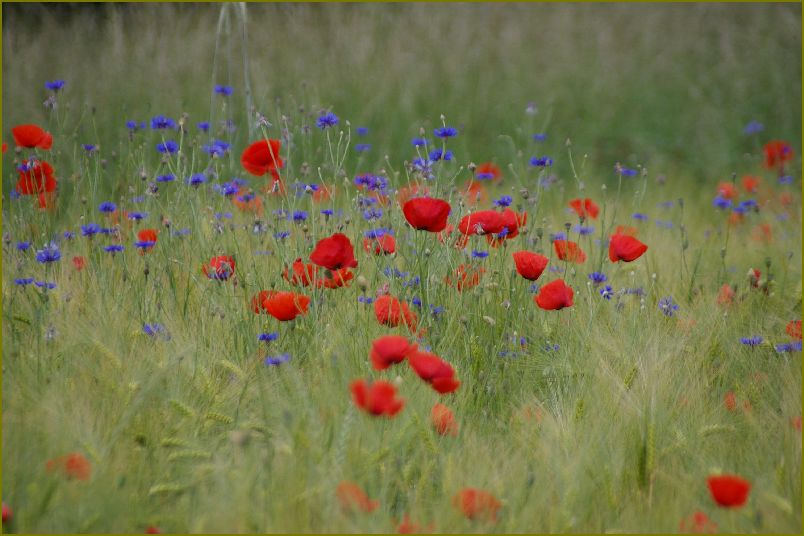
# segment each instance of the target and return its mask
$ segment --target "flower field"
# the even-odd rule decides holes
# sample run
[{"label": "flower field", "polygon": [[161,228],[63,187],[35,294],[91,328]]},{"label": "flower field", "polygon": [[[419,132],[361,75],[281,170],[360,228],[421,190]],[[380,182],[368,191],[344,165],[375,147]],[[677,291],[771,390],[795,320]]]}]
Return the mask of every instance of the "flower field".
[{"label": "flower field", "polygon": [[800,533],[802,500],[801,13],[800,5],[395,5],[11,6],[3,4],[2,520],[4,532],[174,532],[518,533],[523,532]]}]

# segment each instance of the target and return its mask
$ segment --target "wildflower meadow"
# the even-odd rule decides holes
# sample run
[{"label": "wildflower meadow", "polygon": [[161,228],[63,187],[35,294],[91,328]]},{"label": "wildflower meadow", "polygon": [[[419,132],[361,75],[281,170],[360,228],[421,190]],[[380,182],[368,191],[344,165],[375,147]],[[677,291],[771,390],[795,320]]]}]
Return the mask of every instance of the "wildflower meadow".
[{"label": "wildflower meadow", "polygon": [[2,4],[2,526],[4,532],[157,533],[801,533],[802,495],[801,5],[797,4],[81,4]]}]

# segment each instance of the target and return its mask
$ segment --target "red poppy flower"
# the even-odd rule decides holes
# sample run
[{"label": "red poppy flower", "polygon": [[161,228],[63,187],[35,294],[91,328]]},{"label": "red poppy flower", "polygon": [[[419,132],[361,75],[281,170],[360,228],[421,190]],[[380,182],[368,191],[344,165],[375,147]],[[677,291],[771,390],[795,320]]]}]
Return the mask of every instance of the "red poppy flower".
[{"label": "red poppy flower", "polygon": [[158,534],[162,533],[161,529],[159,527],[153,526],[148,526],[144,532],[144,533],[149,534]]},{"label": "red poppy flower", "polygon": [[343,269],[333,271],[327,270],[324,271],[325,276],[316,278],[316,288],[322,288],[333,289],[348,286],[348,282],[353,279],[354,275],[348,268],[341,268]]},{"label": "red poppy flower", "polygon": [[733,392],[730,391],[725,394],[724,400],[724,404],[727,410],[731,411],[735,411],[737,403],[736,396]]},{"label": "red poppy flower", "polygon": [[379,237],[371,238],[364,238],[363,245],[364,250],[369,253],[373,252],[373,254],[379,256],[393,254],[395,250],[396,243],[395,238],[391,235],[386,233]]},{"label": "red poppy flower", "polygon": [[464,185],[460,192],[464,202],[466,205],[473,206],[487,203],[488,199],[488,193],[486,187],[480,182],[470,179]]},{"label": "red poppy flower", "polygon": [[72,453],[52,460],[49,460],[46,464],[46,468],[48,472],[61,472],[68,478],[80,480],[88,480],[91,475],[91,466],[89,461],[80,453]]},{"label": "red poppy flower", "polygon": [[396,398],[397,393],[396,388],[392,383],[381,380],[374,381],[369,385],[364,379],[360,379],[353,382],[350,387],[355,405],[370,414],[376,416],[382,415],[390,418],[396,415],[404,406],[405,400]]},{"label": "red poppy flower", "polygon": [[52,135],[36,125],[30,124],[16,126],[12,130],[12,134],[14,138],[16,145],[20,147],[31,148],[38,148],[46,150],[51,148],[53,140]]},{"label": "red poppy flower", "polygon": [[340,503],[343,510],[350,513],[359,511],[369,513],[375,510],[380,504],[378,500],[370,500],[368,496],[356,483],[349,481],[343,481],[338,486],[336,490],[336,496]]},{"label": "red poppy flower", "polygon": [[492,247],[497,247],[505,241],[515,238],[519,233],[519,228],[525,225],[527,221],[527,212],[519,213],[507,208],[502,213],[502,230],[496,234],[486,234],[486,239]]},{"label": "red poppy flower", "polygon": [[74,266],[77,271],[80,271],[84,269],[86,265],[86,258],[82,256],[75,256],[72,258],[72,262]]},{"label": "red poppy flower", "polygon": [[8,144],[4,142],[2,144],[2,153],[5,154],[7,152]]},{"label": "red poppy flower", "polygon": [[347,236],[341,233],[335,233],[332,236],[319,240],[309,259],[317,265],[327,268],[334,271],[343,268],[353,268],[358,266],[358,262],[355,259],[353,245]]},{"label": "red poppy flower", "polygon": [[506,221],[502,213],[494,210],[482,210],[464,216],[459,223],[458,228],[461,233],[465,235],[470,235],[474,234],[483,235],[491,233],[498,234],[502,231],[505,226]]},{"label": "red poppy flower", "polygon": [[23,160],[22,164],[18,170],[18,181],[16,187],[17,192],[23,195],[28,195],[41,194],[45,192],[52,192],[56,189],[57,183],[54,173],[53,167],[47,162],[43,160],[32,160],[34,161]]},{"label": "red poppy flower", "polygon": [[148,243],[152,243],[152,245],[140,248],[140,253],[141,255],[152,250],[158,238],[158,231],[154,229],[143,229],[138,232],[137,237],[139,242]]},{"label": "red poppy flower", "polygon": [[783,169],[785,163],[793,159],[795,154],[790,145],[786,142],[778,140],[774,140],[767,143],[764,147],[764,154],[765,158],[764,163],[764,167],[768,169]]},{"label": "red poppy flower", "polygon": [[712,497],[719,506],[729,508],[734,508],[743,506],[747,500],[751,487],[751,483],[736,475],[725,474],[718,476],[710,476],[706,481]]},{"label": "red poppy flower", "polygon": [[596,219],[599,212],[599,207],[589,198],[582,199],[578,198],[579,199],[574,199],[569,202],[569,206],[573,209],[580,218],[589,219]]},{"label": "red poppy flower", "polygon": [[475,173],[475,177],[479,180],[490,180],[497,183],[501,178],[501,171],[499,167],[492,162],[486,162],[477,166]]},{"label": "red poppy flower", "polygon": [[616,234],[610,237],[609,248],[609,257],[612,262],[617,262],[621,260],[627,262],[631,262],[637,259],[647,251],[648,247],[636,238],[626,235]]},{"label": "red poppy flower", "polygon": [[711,534],[717,533],[718,527],[704,512],[696,511],[689,517],[681,520],[679,527],[679,532],[686,533],[704,534],[708,533]]},{"label": "red poppy flower", "polygon": [[216,256],[211,258],[209,262],[202,265],[202,271],[207,278],[222,281],[228,280],[234,273],[236,264],[234,259],[229,256]]},{"label": "red poppy flower", "polygon": [[291,292],[279,291],[262,291],[252,298],[252,309],[255,313],[266,312],[280,321],[287,321],[295,319],[298,315],[303,315],[307,313],[310,301],[309,297]]},{"label": "red poppy flower", "polygon": [[717,301],[717,305],[726,305],[731,304],[733,300],[736,293],[732,287],[728,284],[724,284],[721,288],[718,294]]},{"label": "red poppy flower", "polygon": [[445,278],[445,282],[450,286],[454,286],[458,291],[462,291],[466,289],[470,289],[478,285],[485,270],[484,268],[478,266],[466,265],[461,264],[455,271],[455,280],[448,276]]},{"label": "red poppy flower", "polygon": [[431,411],[431,421],[437,433],[441,435],[447,435],[456,436],[458,432],[458,425],[455,421],[454,415],[451,410],[442,404],[436,402]]},{"label": "red poppy flower", "polygon": [[287,266],[284,270],[282,276],[288,282],[295,286],[309,286],[316,280],[318,269],[318,267],[309,263],[305,264],[301,258],[297,258],[291,266],[292,275],[290,275]]},{"label": "red poppy flower", "polygon": [[563,308],[573,306],[573,301],[574,293],[573,289],[565,284],[563,280],[559,279],[542,286],[534,300],[541,309],[548,310],[559,310]]},{"label": "red poppy flower", "polygon": [[567,261],[579,264],[585,262],[586,256],[582,249],[578,245],[578,244],[572,241],[562,240],[555,240],[553,243],[555,252],[560,260]]},{"label": "red poppy flower", "polygon": [[748,193],[756,193],[758,189],[761,182],[761,178],[754,176],[747,175],[742,178],[742,185],[744,190]]},{"label": "red poppy flower", "polygon": [[717,194],[726,199],[735,199],[738,195],[735,186],[730,182],[720,182],[717,187]]},{"label": "red poppy flower", "polygon": [[748,279],[751,286],[755,288],[759,288],[759,283],[761,276],[761,271],[757,269],[751,268],[748,272]]},{"label": "red poppy flower", "polygon": [[415,313],[411,311],[406,303],[401,301],[394,297],[388,295],[384,295],[377,298],[374,303],[375,316],[379,323],[393,327],[403,324],[407,326],[411,332],[415,332],[418,320]]},{"label": "red poppy flower", "polygon": [[416,523],[411,522],[408,514],[406,513],[403,518],[403,521],[398,525],[397,530],[397,534],[420,534],[432,532],[433,527],[432,523],[426,527],[424,527]]},{"label": "red poppy flower", "polygon": [[418,230],[423,230],[431,232],[440,232],[447,226],[447,219],[452,207],[444,200],[427,197],[419,197],[407,201],[403,206],[403,212],[406,220],[412,227]]},{"label": "red poppy flower", "polygon": [[279,140],[270,140],[262,139],[253,143],[244,150],[241,156],[241,163],[244,169],[251,174],[257,176],[262,176],[269,172],[273,175],[276,170],[283,168],[283,162],[280,157],[281,144]]},{"label": "red poppy flower", "polygon": [[396,335],[388,335],[377,338],[373,341],[370,353],[370,359],[375,370],[385,370],[394,364],[399,363],[404,360],[408,353],[416,349],[416,345],[410,343],[408,339],[404,337]]},{"label": "red poppy flower", "polygon": [[453,392],[460,386],[460,382],[454,377],[455,371],[451,365],[436,355],[431,353],[415,350],[408,354],[408,362],[411,367],[421,379],[430,384],[435,390],[441,394],[445,394]]},{"label": "red poppy flower", "polygon": [[4,524],[10,521],[11,521],[12,517],[13,517],[13,513],[11,509],[7,504],[3,502],[2,505],[2,523]]},{"label": "red poppy flower", "polygon": [[493,495],[486,491],[473,488],[466,488],[457,493],[453,498],[453,505],[461,511],[470,520],[497,521],[497,513],[502,505]]},{"label": "red poppy flower", "polygon": [[547,257],[534,253],[526,251],[519,251],[512,254],[515,264],[517,273],[527,280],[534,281],[538,279],[545,269],[549,261]]},{"label": "red poppy flower", "polygon": [[786,333],[792,338],[802,340],[802,320],[791,320],[786,326]]}]

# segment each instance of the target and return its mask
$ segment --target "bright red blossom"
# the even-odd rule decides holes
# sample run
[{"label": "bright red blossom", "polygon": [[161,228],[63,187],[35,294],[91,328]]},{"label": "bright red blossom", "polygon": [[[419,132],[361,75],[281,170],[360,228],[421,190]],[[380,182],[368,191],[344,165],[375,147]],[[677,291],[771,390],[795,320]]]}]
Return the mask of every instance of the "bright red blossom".
[{"label": "bright red blossom", "polygon": [[408,363],[417,375],[423,380],[431,385],[435,390],[441,394],[445,394],[453,392],[460,386],[460,382],[455,377],[455,371],[451,365],[436,355],[431,353],[415,350],[408,355]]},{"label": "bright red blossom", "polygon": [[395,238],[391,235],[386,233],[379,237],[373,238],[364,238],[363,243],[363,247],[366,252],[371,253],[378,256],[391,254],[395,252],[396,243]]},{"label": "bright red blossom", "polygon": [[13,128],[12,132],[15,142],[18,147],[33,148],[37,148],[47,150],[51,148],[53,140],[51,134],[45,131],[39,126],[31,124],[19,125]]},{"label": "bright red blossom", "polygon": [[767,143],[763,148],[764,154],[764,167],[768,169],[783,169],[785,163],[793,159],[795,155],[794,151],[786,141],[775,140]]},{"label": "bright red blossom", "polygon": [[499,500],[487,491],[473,488],[466,488],[457,493],[453,498],[453,505],[461,511],[463,515],[472,520],[491,521],[493,522],[497,520],[497,512],[502,506]]},{"label": "bright red blossom", "polygon": [[706,481],[712,497],[719,506],[727,508],[736,508],[744,505],[748,497],[751,487],[751,483],[736,475],[725,474],[718,476],[710,476]]},{"label": "bright red blossom", "polygon": [[418,230],[423,230],[431,232],[440,232],[447,226],[447,218],[452,207],[444,200],[426,197],[419,197],[407,201],[403,206],[403,211],[406,221],[413,227]]},{"label": "bright red blossom", "polygon": [[802,340],[802,320],[791,320],[786,327],[786,333],[792,338]]},{"label": "bright red blossom", "polygon": [[256,313],[266,312],[280,321],[287,321],[295,319],[297,316],[306,314],[310,303],[310,298],[304,295],[281,291],[266,291],[264,290],[253,297],[251,301],[252,310]]},{"label": "bright red blossom", "polygon": [[574,199],[569,202],[569,206],[573,209],[578,216],[585,219],[596,219],[599,212],[599,207],[589,198],[582,199],[578,198],[579,199]]},{"label": "bright red blossom", "polygon": [[527,280],[534,281],[538,279],[545,269],[549,261],[547,257],[526,251],[519,251],[512,254],[515,264],[517,273]]},{"label": "bright red blossom", "polygon": [[318,242],[310,257],[311,262],[334,271],[343,268],[352,268],[357,267],[358,263],[355,259],[353,245],[347,236],[341,233],[336,233],[331,236],[323,239]]},{"label": "bright red blossom", "polygon": [[548,310],[559,310],[563,308],[573,306],[573,301],[574,293],[573,289],[565,284],[563,280],[559,279],[542,286],[534,300],[541,309]]},{"label": "bright red blossom", "polygon": [[408,354],[416,349],[416,345],[411,343],[407,338],[396,335],[388,335],[377,338],[373,341],[370,353],[370,359],[375,370],[384,370],[395,364],[399,363],[405,359]]},{"label": "bright red blossom", "polygon": [[679,527],[679,532],[685,533],[706,534],[712,534],[717,533],[718,527],[704,512],[696,511],[690,516],[681,520]]},{"label": "bright red blossom", "polygon": [[620,261],[631,262],[637,259],[647,251],[648,247],[636,238],[632,236],[616,234],[610,237],[609,248],[609,257],[612,263]]},{"label": "bright red blossom", "polygon": [[455,279],[454,280],[449,276],[445,278],[445,281],[448,285],[453,286],[459,291],[472,288],[478,285],[485,270],[484,268],[477,266],[461,264],[455,271],[454,275]]},{"label": "bright red blossom", "polygon": [[234,259],[229,256],[215,256],[210,259],[209,262],[202,265],[202,271],[207,278],[222,281],[228,280],[234,273],[236,264]]},{"label": "bright red blossom", "polygon": [[553,243],[556,254],[560,260],[567,261],[580,264],[586,261],[586,255],[578,245],[578,244],[572,241],[562,240],[555,240]]},{"label": "bright red blossom", "polygon": [[458,425],[455,421],[454,415],[451,410],[442,404],[436,402],[431,411],[431,421],[436,432],[442,436],[447,435],[456,436],[458,432]]},{"label": "bright red blossom", "polygon": [[277,169],[283,168],[283,162],[279,155],[280,153],[281,144],[279,140],[269,140],[263,139],[253,143],[242,152],[241,159],[241,163],[245,170],[251,174],[257,176],[262,176],[270,172],[274,179],[279,179]]},{"label": "bright red blossom", "polygon": [[377,298],[374,303],[375,316],[379,323],[393,327],[403,324],[407,326],[411,332],[415,331],[418,319],[415,313],[411,311],[407,304],[394,297],[388,295],[384,295]]},{"label": "bright red blossom", "polygon": [[396,388],[392,383],[381,380],[375,381],[369,385],[364,379],[360,379],[353,382],[350,387],[355,405],[364,411],[375,416],[379,416],[394,417],[404,406],[405,400],[396,398],[397,393]]},{"label": "bright red blossom", "polygon": [[91,475],[91,466],[89,461],[80,453],[72,453],[52,460],[49,460],[46,464],[46,468],[48,472],[60,472],[69,479],[84,480],[88,480]]},{"label": "bright red blossom", "polygon": [[3,502],[2,505],[2,523],[4,524],[10,521],[11,521],[12,517],[13,517],[13,513],[11,509],[7,504]]}]

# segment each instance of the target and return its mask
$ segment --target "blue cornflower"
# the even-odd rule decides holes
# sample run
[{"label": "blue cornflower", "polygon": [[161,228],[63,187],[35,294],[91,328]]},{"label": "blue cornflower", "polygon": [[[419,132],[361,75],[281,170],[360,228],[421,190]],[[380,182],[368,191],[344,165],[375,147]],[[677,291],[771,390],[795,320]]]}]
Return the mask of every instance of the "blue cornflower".
[{"label": "blue cornflower", "polygon": [[543,133],[538,133],[532,135],[533,140],[539,142],[544,141],[547,139],[547,135]]},{"label": "blue cornflower", "polygon": [[633,213],[631,217],[639,221],[646,221],[650,218],[646,215],[641,213]]},{"label": "blue cornflower", "polygon": [[362,295],[358,297],[358,302],[361,303],[365,304],[369,304],[373,303],[374,299],[368,296],[362,296]]},{"label": "blue cornflower", "polygon": [[151,123],[151,128],[155,130],[160,129],[173,129],[177,128],[176,122],[171,118],[161,115],[159,115],[152,118]]},{"label": "blue cornflower", "polygon": [[442,306],[435,306],[431,304],[430,306],[431,312],[432,317],[436,317],[442,313],[444,312],[445,308]]},{"label": "blue cornflower", "polygon": [[111,202],[103,202],[99,204],[98,210],[103,213],[111,213],[115,212],[117,208],[115,203]]},{"label": "blue cornflower", "polygon": [[327,112],[319,117],[316,122],[317,127],[323,130],[327,128],[333,127],[339,123],[339,118],[335,114],[331,112]]},{"label": "blue cornflower", "polygon": [[141,203],[145,201],[147,197],[143,196],[136,196],[132,198],[131,197],[131,202],[134,203]]},{"label": "blue cornflower", "polygon": [[574,232],[582,236],[588,235],[594,233],[595,229],[594,226],[584,226],[577,224],[573,226],[573,232]]},{"label": "blue cornflower", "polygon": [[368,134],[369,130],[367,127],[356,127],[356,131],[357,135],[362,136],[364,136]]},{"label": "blue cornflower", "polygon": [[156,243],[155,241],[136,241],[134,246],[143,250],[148,250],[153,247]]},{"label": "blue cornflower", "polygon": [[509,228],[506,226],[498,233],[493,235],[495,239],[501,240],[505,238],[510,232]]},{"label": "blue cornflower", "polygon": [[161,175],[156,177],[156,182],[171,182],[175,181],[175,175],[171,174],[167,174],[165,175]]},{"label": "blue cornflower", "polygon": [[71,231],[64,231],[63,236],[66,240],[70,240],[74,238],[74,233]]},{"label": "blue cornflower", "polygon": [[177,152],[179,147],[178,143],[173,140],[168,140],[165,142],[161,142],[156,145],[156,149],[161,153],[166,154],[172,154]]},{"label": "blue cornflower", "polygon": [[376,208],[372,208],[363,212],[363,218],[368,221],[381,218],[383,215],[382,209]]},{"label": "blue cornflower", "polygon": [[410,141],[414,147],[425,147],[428,145],[428,141],[424,138],[414,138]]},{"label": "blue cornflower", "polygon": [[290,232],[288,231],[282,231],[274,233],[274,238],[279,239],[284,239],[290,236]]},{"label": "blue cornflower", "polygon": [[187,228],[183,228],[173,231],[172,234],[174,236],[183,236],[187,235],[191,233],[191,229]]},{"label": "blue cornflower", "polygon": [[785,343],[776,345],[775,348],[778,353],[793,352],[802,352],[802,341],[796,341],[791,343]]},{"label": "blue cornflower", "polygon": [[420,298],[418,297],[414,297],[411,299],[411,303],[416,306],[419,307],[423,306],[422,305],[422,302]]},{"label": "blue cornflower", "polygon": [[532,157],[530,160],[530,165],[534,167],[548,167],[553,165],[553,159],[544,155],[543,157]]},{"label": "blue cornflower", "polygon": [[730,208],[732,205],[732,201],[723,197],[719,195],[713,199],[713,206],[720,209],[724,210]]},{"label": "blue cornflower", "polygon": [[420,278],[419,276],[415,276],[409,280],[403,282],[403,288],[405,288],[417,286],[420,284]]},{"label": "blue cornflower", "polygon": [[509,195],[505,195],[501,197],[493,202],[493,205],[501,207],[509,207],[511,204],[513,200],[511,196]]},{"label": "blue cornflower", "polygon": [[210,127],[210,123],[206,121],[203,121],[196,124],[197,128],[203,132],[206,133],[209,131]]},{"label": "blue cornflower", "polygon": [[91,144],[83,144],[82,146],[84,150],[88,153],[91,153],[97,150],[97,145]]},{"label": "blue cornflower", "polygon": [[319,212],[323,215],[328,217],[333,215],[334,214],[334,210],[332,209],[323,209]]},{"label": "blue cornflower", "polygon": [[737,208],[741,209],[744,212],[752,208],[756,208],[758,205],[756,200],[752,199],[746,199],[748,200],[741,201],[739,204]]},{"label": "blue cornflower", "polygon": [[751,347],[759,346],[763,341],[763,337],[759,336],[754,336],[752,337],[744,337],[740,338],[741,344]]},{"label": "blue cornflower", "polygon": [[489,252],[487,251],[473,250],[471,253],[471,257],[481,259],[486,258],[489,256]]},{"label": "blue cornflower", "polygon": [[529,287],[529,292],[534,293],[534,294],[539,292],[541,286],[535,283],[532,283]]},{"label": "blue cornflower", "polygon": [[223,195],[228,197],[234,195],[239,192],[240,188],[238,185],[232,182],[225,182],[227,183],[213,185],[213,189]]},{"label": "blue cornflower", "polygon": [[669,221],[655,220],[655,222],[656,226],[661,227],[668,229],[672,229],[674,227],[673,223]]},{"label": "blue cornflower", "polygon": [[56,80],[52,81],[45,81],[45,88],[52,91],[57,92],[63,88],[65,84],[65,80]]},{"label": "blue cornflower", "polygon": [[764,130],[764,125],[756,120],[751,120],[744,128],[744,133],[747,135],[751,135],[756,134]]},{"label": "blue cornflower", "polygon": [[434,130],[434,134],[435,136],[443,139],[457,136],[457,131],[454,127],[450,127],[444,126],[446,127],[439,127]]},{"label": "blue cornflower", "polygon": [[605,299],[607,300],[611,300],[611,298],[614,294],[612,287],[609,285],[605,286],[599,290],[600,295]]},{"label": "blue cornflower", "polygon": [[241,202],[246,203],[247,203],[254,199],[257,195],[252,192],[250,192],[237,196],[236,199]]},{"label": "blue cornflower", "polygon": [[276,366],[288,361],[292,358],[289,353],[280,354],[275,356],[267,356],[262,362],[267,366]]},{"label": "blue cornflower", "polygon": [[150,337],[154,337],[159,336],[164,339],[169,340],[170,336],[167,330],[163,325],[156,323],[152,324],[143,324],[143,332]]},{"label": "blue cornflower", "polygon": [[214,88],[214,92],[225,97],[232,95],[234,89],[230,86],[219,85],[215,85]]},{"label": "blue cornflower", "polygon": [[140,221],[148,216],[148,212],[128,212],[126,217],[130,220],[135,221]]},{"label": "blue cornflower", "polygon": [[429,153],[428,157],[432,162],[436,162],[440,160],[451,161],[453,158],[453,152],[450,150],[445,151],[445,152],[440,149],[435,149]]},{"label": "blue cornflower", "polygon": [[551,233],[549,237],[551,242],[553,242],[557,240],[566,240],[566,234],[563,232],[558,232],[556,233]]},{"label": "blue cornflower", "polygon": [[14,281],[15,285],[24,286],[34,283],[35,279],[33,278],[16,278]]},{"label": "blue cornflower", "polygon": [[293,212],[292,219],[295,222],[302,222],[307,220],[308,214],[306,211],[302,211],[298,210]]},{"label": "blue cornflower", "polygon": [[355,148],[355,151],[360,153],[369,151],[371,148],[371,144],[367,144],[364,143],[360,144],[356,144],[354,148]]},{"label": "blue cornflower", "polygon": [[28,242],[21,241],[16,244],[16,249],[19,251],[26,251],[30,248],[31,244],[32,243]]},{"label": "blue cornflower", "polygon": [[615,167],[615,170],[621,175],[625,177],[632,177],[637,175],[638,171],[636,170],[620,166],[621,167]]},{"label": "blue cornflower", "polygon": [[206,182],[206,178],[204,174],[198,173],[199,174],[194,174],[185,180],[186,184],[196,187]]},{"label": "blue cornflower", "polygon": [[794,180],[794,177],[790,175],[786,175],[784,176],[780,176],[778,180],[779,184],[792,184]]},{"label": "blue cornflower", "polygon": [[232,213],[228,212],[218,212],[214,214],[215,218],[219,220],[224,219],[231,219],[232,217]]},{"label": "blue cornflower", "polygon": [[112,254],[123,251],[125,249],[123,245],[118,244],[114,244],[112,245],[106,246],[103,248],[105,252],[114,253]]},{"label": "blue cornflower", "polygon": [[36,252],[36,260],[42,264],[58,261],[61,257],[61,253],[56,243],[51,242],[42,249]]},{"label": "blue cornflower", "polygon": [[672,317],[679,308],[678,304],[676,304],[671,296],[668,296],[661,299],[658,303],[658,308],[664,315],[668,317]]},{"label": "blue cornflower", "polygon": [[139,127],[138,122],[133,120],[130,120],[126,121],[126,128],[133,131],[137,130]]},{"label": "blue cornflower", "polygon": [[80,226],[82,236],[91,237],[101,232],[101,228],[98,224],[94,223],[88,223],[90,224]]},{"label": "blue cornflower", "polygon": [[202,148],[203,151],[207,153],[211,156],[220,158],[224,156],[228,152],[230,148],[230,144],[221,140],[215,140],[210,144],[204,145]]},{"label": "blue cornflower", "polygon": [[278,339],[279,337],[279,333],[277,332],[273,332],[269,333],[262,333],[258,335],[258,339],[259,341],[270,342]]},{"label": "blue cornflower", "polygon": [[594,284],[596,286],[607,281],[607,276],[604,274],[600,272],[594,272],[590,274],[589,273],[588,277]]},{"label": "blue cornflower", "polygon": [[43,288],[49,290],[56,288],[57,284],[54,282],[38,281],[34,281],[34,285],[39,288]]},{"label": "blue cornflower", "polygon": [[560,345],[558,344],[553,344],[547,343],[545,347],[545,350],[548,351],[557,351],[560,349]]},{"label": "blue cornflower", "polygon": [[386,234],[393,235],[393,230],[389,228],[379,228],[370,230],[364,232],[364,237],[370,239],[375,239],[380,238]]},{"label": "blue cornflower", "polygon": [[490,172],[479,172],[481,173],[476,173],[475,178],[482,181],[486,180],[490,180],[494,179],[494,173]]}]

